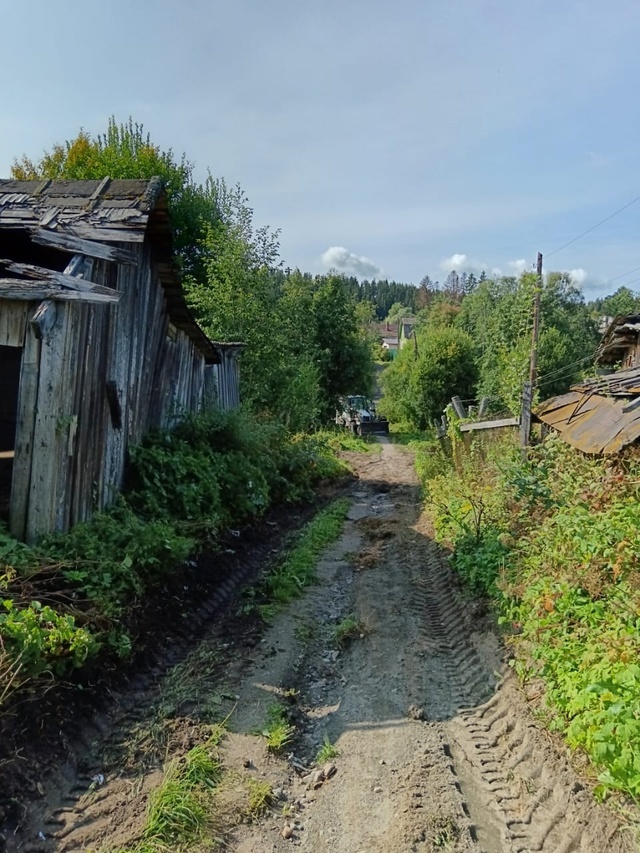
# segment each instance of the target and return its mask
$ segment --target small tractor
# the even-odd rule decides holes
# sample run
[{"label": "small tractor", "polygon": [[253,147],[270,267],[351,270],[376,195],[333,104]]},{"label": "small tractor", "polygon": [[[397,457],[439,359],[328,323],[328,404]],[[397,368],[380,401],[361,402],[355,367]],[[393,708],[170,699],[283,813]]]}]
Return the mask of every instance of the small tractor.
[{"label": "small tractor", "polygon": [[342,426],[348,429],[353,433],[358,435],[383,434],[389,434],[389,423],[387,419],[377,414],[375,404],[364,396],[355,396],[341,397],[336,415],[335,421],[338,426]]}]

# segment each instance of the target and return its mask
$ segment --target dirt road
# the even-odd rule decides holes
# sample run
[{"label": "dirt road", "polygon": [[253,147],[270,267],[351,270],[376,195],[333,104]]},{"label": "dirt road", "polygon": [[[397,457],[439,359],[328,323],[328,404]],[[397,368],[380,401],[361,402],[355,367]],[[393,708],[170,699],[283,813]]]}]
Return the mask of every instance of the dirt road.
[{"label": "dirt road", "polygon": [[[430,851],[597,853],[637,850],[632,835],[607,808],[597,805],[557,744],[539,728],[503,660],[502,651],[481,605],[463,597],[420,512],[420,497],[410,452],[383,440],[381,454],[354,455],[351,460],[360,477],[352,487],[350,516],[340,540],[324,555],[318,567],[318,583],[276,617],[261,636],[229,626],[208,637],[194,653],[195,665],[185,671],[162,743],[164,754],[144,748],[154,730],[143,714],[116,738],[123,753],[113,753],[98,788],[86,785],[102,767],[88,763],[85,778],[55,799],[48,793],[48,818],[41,806],[43,836],[14,849],[32,850],[87,851],[130,844],[138,835],[149,791],[159,782],[161,760],[197,742],[200,723],[194,711],[205,695],[218,716],[229,716],[229,734],[222,749],[226,775],[219,792],[220,835],[233,853],[262,853],[292,849],[346,853],[404,853]],[[296,730],[291,744],[279,757],[269,753],[259,732],[275,701],[290,706]],[[274,797],[262,818],[244,806],[247,781],[266,785]],[[323,763],[324,776],[311,766],[319,749],[328,742],[340,752]],[[340,642],[340,626],[356,626],[349,641]],[[101,742],[102,757],[115,734],[106,730]]]}]

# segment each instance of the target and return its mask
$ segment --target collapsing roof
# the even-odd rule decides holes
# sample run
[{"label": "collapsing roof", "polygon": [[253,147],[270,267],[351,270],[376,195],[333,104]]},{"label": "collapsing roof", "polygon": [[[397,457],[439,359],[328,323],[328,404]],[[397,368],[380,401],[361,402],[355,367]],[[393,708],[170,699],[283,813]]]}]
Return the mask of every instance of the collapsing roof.
[{"label": "collapsing roof", "polygon": [[[102,180],[0,180],[0,228],[27,231],[34,243],[59,248],[77,244],[78,251],[82,252],[82,240],[117,243],[141,244],[148,237],[153,247],[154,261],[165,295],[171,323],[186,333],[210,364],[219,362],[220,355],[197,324],[186,305],[178,269],[173,259],[173,238],[163,183],[158,177],[147,180],[122,180],[106,178]],[[126,262],[126,251],[120,250],[121,260]],[[13,272],[29,274],[14,265]],[[48,271],[40,269],[40,278]]]},{"label": "collapsing roof", "polygon": [[552,398],[539,405],[534,412],[534,417],[555,429],[565,441],[585,453],[611,455],[640,438],[640,366],[624,370],[592,378],[572,386],[569,393]]},{"label": "collapsing roof", "polygon": [[623,361],[629,350],[638,344],[640,328],[640,314],[629,314],[627,315],[617,315],[610,323],[603,336],[596,355],[596,362],[604,364],[613,364]]}]

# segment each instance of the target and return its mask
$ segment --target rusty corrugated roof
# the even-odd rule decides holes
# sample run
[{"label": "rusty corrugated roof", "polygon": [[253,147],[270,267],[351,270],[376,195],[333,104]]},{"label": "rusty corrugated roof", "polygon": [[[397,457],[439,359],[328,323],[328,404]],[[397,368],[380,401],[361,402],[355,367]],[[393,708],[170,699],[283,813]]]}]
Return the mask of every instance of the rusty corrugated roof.
[{"label": "rusty corrugated roof", "polygon": [[588,379],[572,387],[571,391],[543,402],[534,410],[534,417],[555,429],[565,441],[585,453],[608,455],[613,454],[640,438],[640,367]]}]

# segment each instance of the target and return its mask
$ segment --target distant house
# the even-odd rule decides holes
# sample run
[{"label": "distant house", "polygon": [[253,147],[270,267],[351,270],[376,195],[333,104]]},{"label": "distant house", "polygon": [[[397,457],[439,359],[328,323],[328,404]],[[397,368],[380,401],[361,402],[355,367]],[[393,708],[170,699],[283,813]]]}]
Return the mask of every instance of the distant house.
[{"label": "distant house", "polygon": [[536,419],[554,428],[566,442],[586,453],[608,455],[616,453],[640,438],[640,315],[618,315],[611,320],[601,340],[595,359],[609,371],[574,385],[569,392],[541,403],[533,413]]},{"label": "distant house", "polygon": [[107,180],[99,181],[0,181],[0,259],[0,338],[0,516],[9,516],[11,533],[30,542],[50,531],[64,531],[112,502],[121,487],[129,444],[138,442],[149,428],[170,424],[181,412],[198,410],[209,401],[228,408],[238,403],[237,344],[216,344],[207,339],[187,308],[173,254],[172,233],[161,180]]}]

